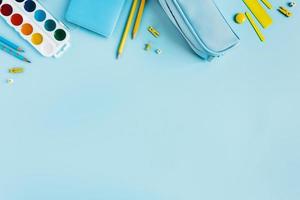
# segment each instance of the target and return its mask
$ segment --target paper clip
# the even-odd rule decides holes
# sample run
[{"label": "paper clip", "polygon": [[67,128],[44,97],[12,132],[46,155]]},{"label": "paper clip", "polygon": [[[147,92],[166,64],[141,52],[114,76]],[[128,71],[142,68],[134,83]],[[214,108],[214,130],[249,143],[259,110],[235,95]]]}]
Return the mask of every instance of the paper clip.
[{"label": "paper clip", "polygon": [[158,38],[160,34],[154,27],[150,26],[149,25],[148,30],[154,37]]},{"label": "paper clip", "polygon": [[278,11],[287,17],[291,17],[292,15],[292,13],[287,9],[281,6],[280,6],[278,10]]}]

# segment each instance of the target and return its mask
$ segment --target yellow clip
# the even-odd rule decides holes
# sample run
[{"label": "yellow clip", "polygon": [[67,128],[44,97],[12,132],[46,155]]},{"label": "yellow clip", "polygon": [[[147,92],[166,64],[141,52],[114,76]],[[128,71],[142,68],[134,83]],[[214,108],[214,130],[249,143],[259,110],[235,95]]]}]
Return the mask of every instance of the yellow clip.
[{"label": "yellow clip", "polygon": [[281,6],[280,6],[278,10],[278,11],[287,17],[291,17],[292,15],[292,13],[287,9]]},{"label": "yellow clip", "polygon": [[154,27],[150,26],[149,25],[148,30],[154,37],[158,38],[160,34]]},{"label": "yellow clip", "polygon": [[15,68],[10,68],[9,71],[9,73],[16,74],[25,72],[24,71],[24,69],[19,67],[13,67]]}]

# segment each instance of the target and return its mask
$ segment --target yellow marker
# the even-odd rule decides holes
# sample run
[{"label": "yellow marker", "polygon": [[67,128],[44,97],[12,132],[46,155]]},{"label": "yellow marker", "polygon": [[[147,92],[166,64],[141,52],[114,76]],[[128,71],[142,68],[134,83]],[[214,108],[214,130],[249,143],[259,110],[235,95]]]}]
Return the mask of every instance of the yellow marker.
[{"label": "yellow marker", "polygon": [[264,36],[257,25],[249,12],[246,12],[245,14],[251,25],[255,31],[261,41],[263,42],[265,41],[265,37]]},{"label": "yellow marker", "polygon": [[258,1],[259,0],[243,0],[252,13],[263,27],[264,28],[265,28],[269,27],[272,23],[272,19],[261,5]]},{"label": "yellow marker", "polygon": [[261,0],[268,9],[272,9],[273,7],[271,3],[267,0]]},{"label": "yellow marker", "polygon": [[125,28],[120,42],[117,54],[117,58],[119,58],[123,52],[127,38],[127,37],[129,33],[130,29],[134,16],[138,2],[138,0],[133,0],[132,6],[130,12]]},{"label": "yellow marker", "polygon": [[132,35],[133,40],[136,36],[140,26],[142,18],[143,15],[146,2],[146,0],[141,0],[141,2],[138,13],[135,23],[132,34]]},{"label": "yellow marker", "polygon": [[10,68],[9,71],[9,73],[16,74],[25,72],[24,71],[24,69],[19,67],[13,67],[15,68]]},{"label": "yellow marker", "polygon": [[292,13],[287,9],[281,6],[282,7],[279,7],[278,11],[287,17],[291,17],[292,15]]},{"label": "yellow marker", "polygon": [[148,30],[154,37],[158,38],[160,35],[160,34],[154,27],[150,26],[149,25]]}]

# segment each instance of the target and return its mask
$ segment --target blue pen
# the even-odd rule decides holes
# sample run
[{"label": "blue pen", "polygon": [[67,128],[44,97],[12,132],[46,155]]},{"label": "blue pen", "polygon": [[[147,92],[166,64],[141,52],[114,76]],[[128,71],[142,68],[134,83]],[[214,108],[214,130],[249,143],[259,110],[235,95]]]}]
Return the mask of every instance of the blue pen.
[{"label": "blue pen", "polygon": [[12,42],[1,36],[0,37],[0,43],[2,43],[15,50],[20,52],[24,52],[24,50],[20,47]]},{"label": "blue pen", "polygon": [[32,62],[28,60],[28,59],[16,52],[2,44],[0,44],[0,50],[2,50],[7,53],[13,56],[18,59],[26,62],[30,63]]}]

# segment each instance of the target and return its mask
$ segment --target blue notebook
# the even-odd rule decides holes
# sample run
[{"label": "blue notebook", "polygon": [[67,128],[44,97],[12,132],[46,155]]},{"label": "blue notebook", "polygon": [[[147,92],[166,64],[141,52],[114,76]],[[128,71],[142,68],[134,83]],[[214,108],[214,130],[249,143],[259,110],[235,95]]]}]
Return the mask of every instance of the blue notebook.
[{"label": "blue notebook", "polygon": [[109,37],[112,33],[114,29],[119,17],[124,4],[125,0],[70,0],[70,1],[65,17],[67,21],[97,33],[105,37]]}]

